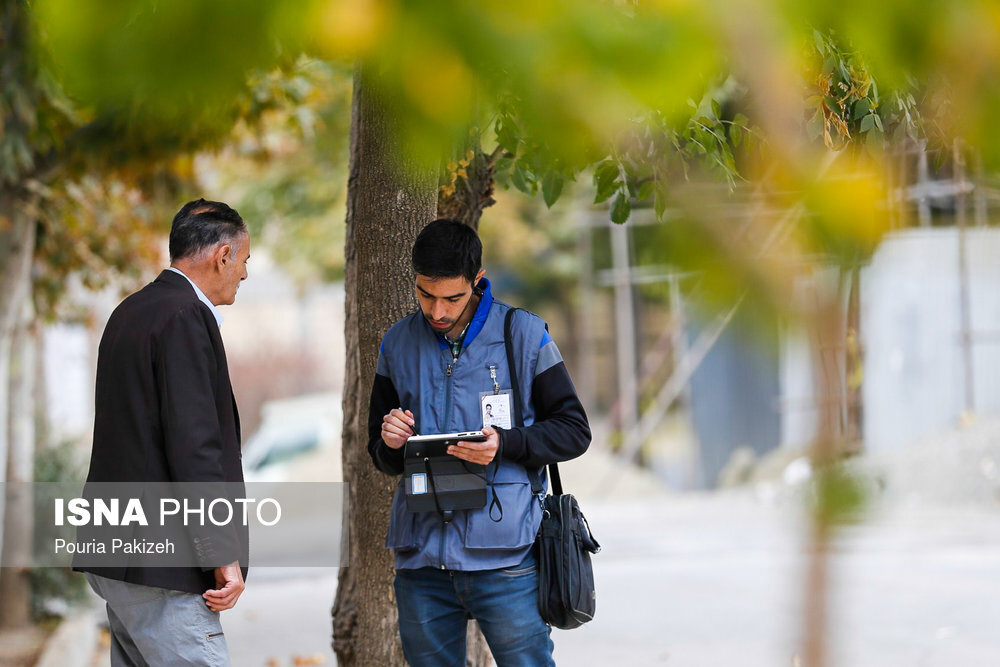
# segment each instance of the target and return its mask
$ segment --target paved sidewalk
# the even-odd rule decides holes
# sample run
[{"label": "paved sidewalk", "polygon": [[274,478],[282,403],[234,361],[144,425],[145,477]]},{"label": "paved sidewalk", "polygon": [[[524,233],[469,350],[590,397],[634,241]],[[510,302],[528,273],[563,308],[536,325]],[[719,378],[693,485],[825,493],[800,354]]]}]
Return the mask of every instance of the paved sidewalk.
[{"label": "paved sidewalk", "polygon": [[[761,506],[739,495],[678,498],[668,506],[650,512],[637,504],[609,505],[588,510],[607,547],[598,557],[598,614],[592,625],[557,635],[559,654],[566,665],[596,665],[624,659],[631,665],[654,665],[770,667],[795,664],[801,630],[805,560],[800,520],[790,511]],[[831,664],[855,667],[898,665],[987,667],[1000,664],[1000,641],[996,637],[995,619],[1000,617],[1000,516],[982,511],[950,509],[874,516],[866,524],[845,530],[831,555]]]},{"label": "paved sidewalk", "polygon": [[[804,554],[800,520],[795,511],[761,504],[745,493],[665,497],[654,501],[582,501],[604,550],[595,558],[599,605],[595,622],[573,631],[554,631],[557,663],[574,667],[605,664],[768,667],[794,664],[801,628]],[[831,664],[858,667],[897,665],[985,667],[1000,664],[1000,640],[996,636],[995,618],[1000,618],[1000,515],[979,510],[926,509],[871,516],[866,524],[845,530],[832,555],[832,585]],[[335,664],[329,646],[329,612],[335,591],[336,571],[258,571],[237,609],[223,618],[236,666],[306,664]]]},{"label": "paved sidewalk", "polygon": [[223,612],[222,620],[234,667],[277,667],[336,664],[331,645],[331,610],[336,590],[338,572],[336,568],[258,568],[252,571],[245,591],[234,609]]},{"label": "paved sidewalk", "polygon": [[[574,631],[554,631],[557,664],[573,667],[613,664],[696,667],[776,667],[796,665],[802,628],[805,555],[802,489],[772,483],[721,493],[669,495],[643,477],[630,474],[608,497],[609,466],[595,458],[590,465],[567,466],[563,481],[576,493],[604,550],[594,558],[598,590],[598,611],[595,621]],[[995,500],[976,485],[977,477],[966,473],[966,459],[980,467],[1000,456],[986,450],[935,449],[964,463],[950,473],[945,463],[922,460],[923,483],[910,465],[883,466],[889,490],[861,524],[843,529],[831,552],[830,666],[850,667],[995,667],[1000,661],[995,619],[1000,618],[1000,517]],[[335,569],[255,569],[238,607],[222,616],[235,666],[334,665],[330,641],[330,613],[338,577]],[[942,479],[952,480],[948,495],[927,491],[941,489]]]}]

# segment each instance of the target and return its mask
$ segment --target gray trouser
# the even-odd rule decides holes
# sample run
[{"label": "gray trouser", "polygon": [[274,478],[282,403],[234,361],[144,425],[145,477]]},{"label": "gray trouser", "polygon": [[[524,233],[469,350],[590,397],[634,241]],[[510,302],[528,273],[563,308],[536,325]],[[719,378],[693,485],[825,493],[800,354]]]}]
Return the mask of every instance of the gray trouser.
[{"label": "gray trouser", "polygon": [[230,666],[228,650],[218,614],[208,609],[201,595],[133,584],[85,573],[85,577],[95,592],[107,602],[111,641],[111,667],[155,667],[179,665]]}]

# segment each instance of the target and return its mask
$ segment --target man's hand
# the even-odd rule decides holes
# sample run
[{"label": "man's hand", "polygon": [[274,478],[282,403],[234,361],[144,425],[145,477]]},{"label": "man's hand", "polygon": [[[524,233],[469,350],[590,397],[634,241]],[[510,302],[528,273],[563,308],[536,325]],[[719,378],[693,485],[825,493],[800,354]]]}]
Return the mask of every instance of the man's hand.
[{"label": "man's hand", "polygon": [[242,572],[237,561],[225,566],[215,568],[215,579],[217,588],[206,591],[203,595],[209,610],[217,612],[234,607],[245,586]]},{"label": "man's hand", "polygon": [[390,413],[384,416],[381,432],[382,439],[389,448],[396,449],[401,448],[414,433],[413,428],[415,424],[414,418],[412,412],[408,410],[404,411],[400,409],[392,409]]},{"label": "man's hand", "polygon": [[448,448],[447,453],[467,461],[483,465],[489,464],[494,458],[499,446],[499,433],[490,425],[481,430],[487,437],[486,442],[477,442],[461,441]]}]

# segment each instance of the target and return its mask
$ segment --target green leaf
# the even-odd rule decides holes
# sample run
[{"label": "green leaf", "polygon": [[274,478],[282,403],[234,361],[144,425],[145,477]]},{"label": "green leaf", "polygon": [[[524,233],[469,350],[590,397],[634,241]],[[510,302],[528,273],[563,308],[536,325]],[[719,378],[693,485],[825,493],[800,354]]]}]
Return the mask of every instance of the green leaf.
[{"label": "green leaf", "polygon": [[742,142],[743,134],[743,130],[737,125],[730,125],[729,132],[730,138],[732,142],[735,147],[739,147]]},{"label": "green leaf", "polygon": [[869,154],[878,159],[883,158],[884,148],[884,134],[880,131],[876,129],[865,134],[865,146]]},{"label": "green leaf", "polygon": [[711,102],[711,107],[716,119],[720,119],[722,117],[722,113],[721,106],[718,101],[713,99]]},{"label": "green leaf", "polygon": [[817,30],[813,30],[813,37],[815,46],[817,50],[821,55],[825,55],[826,51],[826,46],[822,34]]},{"label": "green leaf", "polygon": [[654,193],[655,183],[652,179],[643,182],[638,190],[637,197],[640,200],[646,200]]},{"label": "green leaf", "polygon": [[880,131],[884,132],[882,121],[878,114],[872,114],[874,121],[875,125],[878,129]]},{"label": "green leaf", "polygon": [[822,134],[824,126],[824,118],[822,109],[818,109],[813,116],[808,122],[806,127],[807,135],[810,140],[815,140]]},{"label": "green leaf", "polygon": [[542,190],[543,198],[547,207],[551,208],[558,199],[563,189],[565,180],[562,174],[555,171],[549,171],[542,180]]},{"label": "green leaf", "polygon": [[611,211],[611,220],[617,224],[622,224],[626,222],[630,216],[631,210],[630,202],[625,192],[619,192],[619,193],[613,204]]},{"label": "green leaf", "polygon": [[846,67],[842,59],[838,64],[838,68],[841,75],[844,81],[850,81],[851,79],[849,72]]},{"label": "green leaf", "polygon": [[720,150],[721,158],[726,167],[730,170],[731,174],[735,174],[737,171],[734,158],[728,145],[723,145]]},{"label": "green leaf", "polygon": [[513,158],[507,157],[501,157],[496,162],[493,168],[494,175],[501,174],[505,174],[511,171],[515,162]]},{"label": "green leaf", "polygon": [[749,124],[749,118],[745,115],[741,113],[737,113],[733,119],[733,125],[743,128],[746,128]]},{"label": "green leaf", "polygon": [[657,219],[662,221],[667,207],[667,199],[665,194],[661,189],[657,188],[655,192],[654,203],[654,211]]},{"label": "green leaf", "polygon": [[594,203],[600,203],[610,198],[618,188],[618,180],[620,172],[617,162],[610,160],[606,160],[598,166],[594,173],[594,181],[596,190]]},{"label": "green leaf", "polygon": [[520,143],[518,129],[515,123],[510,118],[503,118],[498,121],[496,130],[498,143],[507,151],[516,155]]},{"label": "green leaf", "polygon": [[871,106],[868,98],[863,98],[855,102],[853,118],[858,119],[869,113]]},{"label": "green leaf", "polygon": [[634,198],[638,198],[638,183],[634,176],[627,174],[625,182],[627,191],[629,197]]},{"label": "green leaf", "polygon": [[530,176],[522,167],[516,166],[511,177],[511,181],[516,188],[522,192],[529,195],[534,195],[533,179]]},{"label": "green leaf", "polygon": [[500,158],[495,165],[493,171],[494,181],[500,186],[508,189],[511,185],[514,161],[512,158]]},{"label": "green leaf", "polygon": [[892,135],[892,141],[895,143],[899,143],[905,140],[907,135],[907,128],[906,123],[902,122],[897,124],[895,129]]},{"label": "green leaf", "polygon": [[862,119],[860,127],[861,132],[867,132],[871,130],[875,125],[875,114],[869,114]]}]

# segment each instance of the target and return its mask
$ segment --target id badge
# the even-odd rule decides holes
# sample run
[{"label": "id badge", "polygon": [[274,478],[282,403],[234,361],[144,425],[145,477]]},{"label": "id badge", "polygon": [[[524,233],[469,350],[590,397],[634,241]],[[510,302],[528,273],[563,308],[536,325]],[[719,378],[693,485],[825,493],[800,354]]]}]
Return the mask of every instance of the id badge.
[{"label": "id badge", "polygon": [[505,390],[498,393],[490,392],[480,392],[480,403],[483,427],[492,426],[503,429],[512,429],[511,406],[511,390]]}]

